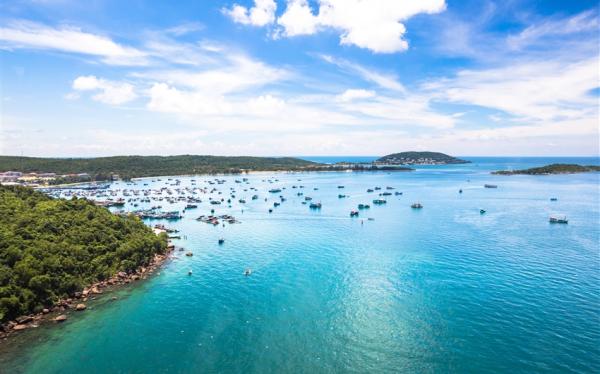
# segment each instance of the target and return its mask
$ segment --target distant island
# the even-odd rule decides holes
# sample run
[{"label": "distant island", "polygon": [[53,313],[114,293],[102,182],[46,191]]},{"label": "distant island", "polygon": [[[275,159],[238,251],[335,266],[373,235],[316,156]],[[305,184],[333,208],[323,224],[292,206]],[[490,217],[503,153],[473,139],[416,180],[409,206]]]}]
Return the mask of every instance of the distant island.
[{"label": "distant island", "polygon": [[443,153],[435,152],[419,152],[412,151],[408,152],[405,152],[390,154],[380,158],[375,161],[376,164],[391,165],[437,165],[470,163],[470,161],[460,159]]},{"label": "distant island", "polygon": [[260,171],[287,171],[296,172],[329,171],[409,171],[413,169],[396,165],[390,165],[371,163],[348,163],[324,164],[291,157],[269,157],[182,155],[174,156],[121,156],[90,158],[45,158],[10,156],[0,156],[0,181],[17,183],[27,185],[51,185],[112,180],[119,179],[128,180],[134,178],[185,175],[216,174],[236,174]]},{"label": "distant island", "polygon": [[592,165],[584,166],[576,164],[552,164],[544,166],[526,169],[518,170],[504,170],[492,172],[492,174],[499,175],[540,175],[563,174],[585,173],[588,172],[596,172],[600,171],[600,166],[596,166]]}]

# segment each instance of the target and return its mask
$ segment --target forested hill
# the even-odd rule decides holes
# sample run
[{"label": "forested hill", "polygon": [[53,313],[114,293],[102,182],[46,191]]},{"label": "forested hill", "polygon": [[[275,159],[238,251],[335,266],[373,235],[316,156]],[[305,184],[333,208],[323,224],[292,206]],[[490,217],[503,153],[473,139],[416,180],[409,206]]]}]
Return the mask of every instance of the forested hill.
[{"label": "forested hill", "polygon": [[123,178],[194,174],[231,173],[246,171],[302,170],[320,166],[320,164],[291,157],[278,158],[272,157],[243,157],[184,155],[176,156],[122,156],[91,158],[43,158],[8,156],[0,156],[0,171],[14,170],[24,172],[49,172],[59,174],[71,174],[88,173],[95,180],[108,180],[111,174],[117,174]]},{"label": "forested hill", "polygon": [[391,154],[382,157],[375,161],[378,163],[389,164],[456,164],[469,163],[469,161],[463,160],[443,153],[435,152],[419,152],[412,151],[408,152],[404,152]]},{"label": "forested hill", "polygon": [[105,280],[119,271],[132,271],[137,268],[149,264],[156,254],[165,252],[168,240],[164,234],[157,236],[137,218],[117,216],[85,199],[52,199],[41,193],[25,187],[0,185],[0,322],[33,312],[38,312],[44,307],[52,305],[57,300],[71,295],[97,280]]}]

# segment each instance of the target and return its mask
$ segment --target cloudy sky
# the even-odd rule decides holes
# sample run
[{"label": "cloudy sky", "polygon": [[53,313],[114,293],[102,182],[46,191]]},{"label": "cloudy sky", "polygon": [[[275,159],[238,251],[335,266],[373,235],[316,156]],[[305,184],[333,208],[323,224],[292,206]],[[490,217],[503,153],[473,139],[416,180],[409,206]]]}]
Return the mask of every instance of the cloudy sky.
[{"label": "cloudy sky", "polygon": [[377,155],[406,150],[431,150],[466,156],[489,155],[599,155],[600,12],[596,1],[376,0],[297,0],[149,1],[3,0],[0,4],[0,155],[85,156],[128,154],[303,155]]}]

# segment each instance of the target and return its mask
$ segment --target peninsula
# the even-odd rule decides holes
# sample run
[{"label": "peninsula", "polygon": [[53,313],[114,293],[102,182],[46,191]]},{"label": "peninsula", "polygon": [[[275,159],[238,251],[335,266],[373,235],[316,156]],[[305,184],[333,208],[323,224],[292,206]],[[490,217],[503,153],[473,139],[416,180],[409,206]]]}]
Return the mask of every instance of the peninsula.
[{"label": "peninsula", "polygon": [[526,169],[516,170],[503,170],[492,172],[492,174],[499,175],[540,175],[563,174],[568,174],[592,172],[596,172],[600,171],[600,166],[590,165],[585,166],[576,164],[551,164],[545,166]]},{"label": "peninsula", "polygon": [[390,154],[382,157],[376,160],[374,164],[383,165],[437,165],[470,163],[470,161],[460,159],[443,153],[435,152],[422,152],[408,151],[410,152],[405,152]]},{"label": "peninsula", "polygon": [[27,187],[0,185],[0,254],[0,337],[9,331],[24,329],[40,320],[43,314],[61,313],[69,309],[83,311],[88,294],[101,293],[101,289],[108,285],[125,283],[145,277],[147,273],[165,259],[168,250],[167,235],[162,233],[157,234],[136,217],[120,217],[86,199],[55,199]]}]

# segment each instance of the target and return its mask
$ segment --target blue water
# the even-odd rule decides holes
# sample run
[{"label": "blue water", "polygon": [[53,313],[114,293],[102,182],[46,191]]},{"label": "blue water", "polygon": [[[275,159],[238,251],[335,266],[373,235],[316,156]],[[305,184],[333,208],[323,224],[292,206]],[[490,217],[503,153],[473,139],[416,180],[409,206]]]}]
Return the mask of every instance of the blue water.
[{"label": "blue water", "polygon": [[[168,224],[187,238],[174,241],[195,254],[187,258],[181,252],[152,279],[119,291],[117,302],[106,296],[91,305],[91,310],[73,315],[66,323],[29,330],[8,342],[0,343],[0,372],[20,373],[279,373],[412,372],[525,373],[600,372],[600,174],[547,176],[492,176],[490,170],[539,166],[556,160],[532,159],[474,159],[472,164],[416,168],[414,172],[303,173],[248,174],[249,185],[233,182],[241,176],[223,177],[227,182],[217,187],[226,199],[231,187],[237,191],[232,207],[216,207],[216,214],[231,213],[243,223],[216,227],[194,220],[210,209],[205,195],[199,209],[188,211],[180,222]],[[387,197],[387,205],[374,206],[371,202],[388,185],[404,195]],[[137,180],[137,187],[114,183],[112,189],[161,187],[168,181]],[[296,192],[300,191],[323,204],[321,211],[311,211]],[[569,219],[567,226],[548,223],[550,214],[565,214]],[[350,218],[348,213],[360,203],[372,204],[356,218]],[[197,176],[197,186],[204,187],[212,177]],[[288,199],[268,214],[280,194]],[[560,160],[564,162],[598,163],[597,159]],[[419,200],[425,208],[413,211],[409,205]],[[181,178],[181,187],[191,186],[190,177]],[[285,188],[281,193],[271,194],[266,191],[274,187]],[[498,184],[498,189],[482,188],[485,183]],[[254,271],[248,278],[242,274],[247,266]],[[376,186],[384,188],[371,194],[365,191]],[[255,192],[261,200],[249,200]],[[236,202],[245,196],[247,204]],[[350,195],[340,200],[338,193]],[[242,190],[257,187],[258,192]]]}]

